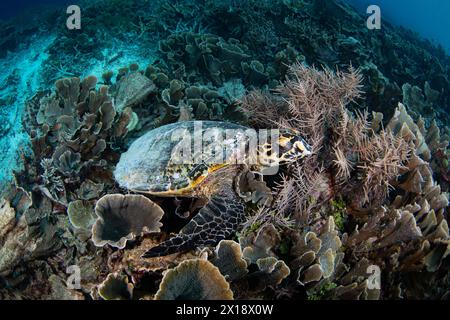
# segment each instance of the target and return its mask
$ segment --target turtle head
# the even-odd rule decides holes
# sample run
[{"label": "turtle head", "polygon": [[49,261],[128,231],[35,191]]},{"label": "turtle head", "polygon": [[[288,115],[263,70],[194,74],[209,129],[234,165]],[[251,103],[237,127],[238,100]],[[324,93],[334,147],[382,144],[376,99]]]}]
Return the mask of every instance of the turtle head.
[{"label": "turtle head", "polygon": [[299,159],[301,159],[312,154],[312,149],[310,145],[301,137],[299,133],[292,130],[285,130],[281,131],[278,139],[280,162],[293,162]]}]

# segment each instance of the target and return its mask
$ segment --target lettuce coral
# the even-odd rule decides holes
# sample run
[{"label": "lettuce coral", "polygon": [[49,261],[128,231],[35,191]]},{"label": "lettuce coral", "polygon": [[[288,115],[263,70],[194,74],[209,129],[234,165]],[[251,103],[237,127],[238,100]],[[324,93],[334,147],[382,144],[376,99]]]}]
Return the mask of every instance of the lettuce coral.
[{"label": "lettuce coral", "polygon": [[197,259],[195,260],[187,260],[181,263],[175,268],[168,271],[165,275],[162,281],[159,289],[155,297],[156,300],[175,300],[179,299],[188,300],[233,300],[233,293],[230,289],[228,283],[220,272],[218,268],[206,260]]},{"label": "lettuce coral", "polygon": [[122,249],[126,246],[127,241],[135,239],[135,237],[140,236],[146,233],[159,232],[162,225],[159,221],[162,217],[164,213],[160,207],[147,198],[141,195],[132,195],[110,194],[101,198],[96,204],[95,211],[97,218],[92,227],[92,239],[95,245],[100,247],[107,244]]}]

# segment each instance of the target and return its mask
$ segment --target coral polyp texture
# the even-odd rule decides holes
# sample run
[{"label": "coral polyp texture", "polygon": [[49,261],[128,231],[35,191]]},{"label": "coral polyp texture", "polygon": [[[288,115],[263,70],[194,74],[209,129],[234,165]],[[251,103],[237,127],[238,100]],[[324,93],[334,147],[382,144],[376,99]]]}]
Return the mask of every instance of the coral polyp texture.
[{"label": "coral polyp texture", "polygon": [[[47,23],[38,28],[32,24],[13,31],[25,39],[25,48],[14,43],[11,34],[0,41],[0,62],[3,67],[0,90],[0,180],[0,299],[175,300],[205,300],[440,299],[450,298],[449,157],[450,58],[443,49],[402,28],[387,24],[375,33],[367,29],[364,17],[342,1],[189,1],[100,1],[84,3],[83,29],[71,32],[51,11],[40,13]],[[243,132],[271,132],[279,133],[273,141],[253,141]],[[70,270],[79,270],[79,286],[67,286]],[[29,71],[7,65],[29,62]]]}]

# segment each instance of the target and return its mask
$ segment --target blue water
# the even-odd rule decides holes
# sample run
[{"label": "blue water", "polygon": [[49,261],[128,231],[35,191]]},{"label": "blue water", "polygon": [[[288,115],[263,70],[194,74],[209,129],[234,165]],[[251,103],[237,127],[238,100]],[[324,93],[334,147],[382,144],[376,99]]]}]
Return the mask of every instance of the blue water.
[{"label": "blue water", "polygon": [[32,9],[37,6],[60,6],[73,4],[79,1],[63,0],[0,0],[0,19],[5,19],[13,17],[18,14],[22,12],[27,10]]},{"label": "blue water", "polygon": [[415,31],[424,37],[434,41],[442,45],[446,51],[450,53],[450,0],[345,0],[364,13],[369,5],[378,5],[381,9],[382,18],[395,24],[400,25]]},{"label": "blue water", "polygon": [[[343,0],[357,8],[364,14],[368,6],[374,4],[379,5],[382,11],[382,18],[388,21],[405,27],[415,31],[422,35],[422,36],[442,45],[446,51],[450,53],[450,0]],[[2,0],[0,3],[0,19],[9,18],[25,10],[30,9],[34,6],[39,5],[62,6],[76,3],[79,1],[69,0]]]}]

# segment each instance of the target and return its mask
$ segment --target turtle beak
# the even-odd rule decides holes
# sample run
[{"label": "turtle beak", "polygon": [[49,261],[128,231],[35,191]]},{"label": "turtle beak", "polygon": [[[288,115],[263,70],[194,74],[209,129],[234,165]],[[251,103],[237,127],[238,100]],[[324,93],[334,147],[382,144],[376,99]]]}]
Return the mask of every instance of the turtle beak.
[{"label": "turtle beak", "polygon": [[294,147],[296,152],[299,157],[299,158],[303,158],[312,154],[312,147],[308,144],[302,139],[300,139],[294,143]]}]

